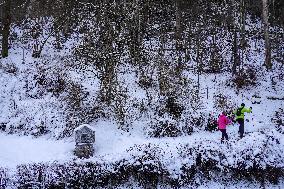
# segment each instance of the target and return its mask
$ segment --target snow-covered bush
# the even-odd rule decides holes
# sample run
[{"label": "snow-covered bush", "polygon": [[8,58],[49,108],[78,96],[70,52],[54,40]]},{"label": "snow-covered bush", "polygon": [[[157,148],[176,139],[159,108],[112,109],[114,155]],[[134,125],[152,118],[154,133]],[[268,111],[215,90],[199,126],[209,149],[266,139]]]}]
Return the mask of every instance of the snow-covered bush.
[{"label": "snow-covered bush", "polygon": [[17,169],[17,173],[13,179],[14,185],[20,188],[40,186],[44,188],[59,188],[63,187],[68,188],[94,188],[103,187],[101,188],[109,187],[113,188],[120,184],[127,182],[129,179],[133,178],[138,181],[139,184],[145,188],[152,187],[156,187],[158,183],[164,175],[165,173],[159,158],[161,151],[157,146],[148,145],[135,146],[128,150],[132,157],[129,159],[122,159],[112,163],[108,162],[97,161],[81,163],[72,163],[72,162],[63,164],[53,163],[48,165],[38,164],[21,165]]},{"label": "snow-covered bush", "polygon": [[217,73],[217,74],[222,72],[224,67],[224,60],[222,56],[222,53],[220,49],[217,45],[213,45],[212,52],[210,52],[210,57],[208,65],[209,63],[209,65],[204,67],[203,70],[206,73]]},{"label": "snow-covered bush", "polygon": [[1,69],[5,72],[7,73],[16,75],[18,71],[18,69],[16,65],[15,64],[15,63],[9,61],[9,62],[5,64],[1,63],[0,65],[0,69]]},{"label": "snow-covered bush", "polygon": [[150,88],[154,86],[154,82],[152,78],[146,75],[144,75],[140,77],[138,83],[140,87],[146,90],[149,88]]},{"label": "snow-covered bush", "polygon": [[127,89],[124,87],[118,85],[117,88],[115,96],[111,105],[112,109],[112,111],[114,114],[115,119],[116,119],[120,129],[124,130],[128,130],[128,121],[132,120],[131,119],[130,115],[129,117],[128,115],[133,107],[131,107],[131,104],[127,103],[128,99],[130,99],[130,98],[127,94]]},{"label": "snow-covered bush", "polygon": [[262,180],[266,179],[272,182],[277,182],[279,178],[283,177],[283,163],[284,159],[283,144],[280,144],[281,136],[275,132],[272,131],[268,133],[260,132],[256,132],[246,136],[246,140],[242,140],[237,143],[232,143],[230,148],[234,151],[226,153],[227,161],[227,165],[237,178],[244,178]]},{"label": "snow-covered bush", "polygon": [[0,167],[0,188],[6,188],[7,187],[7,183],[9,178],[8,174],[7,169],[3,168]]},{"label": "snow-covered bush", "polygon": [[171,115],[176,118],[180,118],[182,113],[184,109],[183,105],[177,103],[175,98],[173,97],[168,97],[166,101],[166,103],[165,108],[167,112]]},{"label": "snow-covered bush", "polygon": [[180,127],[180,123],[181,119],[180,118],[182,114],[183,107],[179,105],[174,97],[161,97],[153,106],[154,115],[153,115],[148,128],[147,129],[149,135],[153,137],[176,137],[181,135],[182,133],[182,128]]},{"label": "snow-covered bush", "polygon": [[245,87],[251,86],[255,86],[257,83],[257,68],[256,68],[252,66],[246,66],[248,67],[244,68],[235,75],[232,79],[233,84],[237,89],[241,89]]},{"label": "snow-covered bush", "polygon": [[86,100],[88,97],[88,93],[84,87],[80,84],[76,83],[71,80],[66,80],[68,81],[65,89],[63,94],[59,98],[65,106],[64,105],[65,113],[66,125],[65,125],[63,133],[62,132],[61,137],[71,136],[73,134],[73,130],[78,126],[83,123],[88,123],[89,121],[93,119],[93,115],[89,115],[91,107],[86,105],[85,104]]},{"label": "snow-covered bush", "polygon": [[170,116],[167,114],[165,114],[164,117],[158,117],[152,121],[151,122],[148,129],[148,132],[151,137],[176,137],[181,135],[182,134],[182,130],[179,126],[179,125],[178,121],[174,119]]},{"label": "snow-covered bush", "polygon": [[272,117],[272,122],[275,124],[276,128],[280,133],[284,134],[284,110],[281,108],[279,108],[278,111],[276,111],[273,118]]},{"label": "snow-covered bush", "polygon": [[34,73],[34,78],[33,78],[38,86],[39,89],[51,93],[57,97],[62,93],[63,93],[68,83],[67,75],[63,69],[63,68],[57,66],[53,67],[49,65],[49,61],[44,59],[39,62],[39,63],[37,67],[36,66],[37,71],[38,72]]},{"label": "snow-covered bush", "polygon": [[225,94],[217,93],[219,94],[214,94],[213,99],[214,105],[214,109],[216,109],[219,113],[220,111],[220,113],[224,111],[229,114],[229,113],[233,112],[236,106],[236,104],[232,97],[228,95],[223,95]]},{"label": "snow-covered bush", "polygon": [[194,111],[190,106],[188,107],[179,106],[179,104],[177,103],[168,103],[167,99],[166,103],[159,105],[155,113],[155,115],[152,119],[149,126],[149,135],[155,137],[175,137],[180,136],[184,134],[188,135],[192,133],[194,130],[194,128],[199,129],[204,127],[206,121],[206,117],[205,116],[202,112],[198,111]]},{"label": "snow-covered bush", "polygon": [[190,89],[190,91],[188,91],[190,95],[189,98],[190,108],[191,106],[192,111],[196,112],[197,111],[202,109],[203,107],[203,103],[202,98],[200,94],[200,90],[197,88],[192,88],[194,89]]},{"label": "snow-covered bush", "polygon": [[83,164],[73,163],[59,164],[55,163],[48,165],[38,164],[22,165],[17,168],[17,173],[15,176],[14,185],[20,188],[38,187],[47,188],[92,188],[94,187],[111,185],[111,182],[113,174],[111,170],[112,165],[108,164],[99,164],[95,162],[91,164],[87,162]]},{"label": "snow-covered bush", "polygon": [[191,127],[200,129],[204,127],[206,122],[206,117],[204,113],[200,112],[192,112],[188,114],[188,118],[189,116],[187,123],[187,125]]},{"label": "snow-covered bush", "polygon": [[160,178],[164,176],[165,172],[160,159],[162,155],[162,149],[155,145],[151,145],[149,142],[149,144],[141,145],[137,145],[129,149],[128,151],[131,155],[132,156],[129,162],[129,169],[133,175],[144,188],[152,187],[156,187]]},{"label": "snow-covered bush", "polygon": [[[184,159],[183,164],[181,168],[182,171],[181,176],[182,180],[179,182],[183,183],[187,181],[182,179],[193,179],[194,177],[197,173],[208,179],[212,178],[216,172],[216,171],[220,172],[225,170],[224,161],[226,161],[226,157],[223,150],[220,147],[215,141],[206,140],[199,143],[194,143],[193,145],[189,145],[187,144],[179,148],[179,153],[181,158]],[[192,180],[190,180],[187,182],[192,182]]]},{"label": "snow-covered bush", "polygon": [[[265,180],[275,183],[283,176],[283,160],[284,162],[283,144],[279,142],[281,141],[280,135],[275,132],[270,132],[266,134],[261,132],[248,135],[245,140],[241,140],[235,143],[230,141],[226,146],[215,141],[205,140],[200,143],[196,143],[189,145],[183,145],[177,149],[183,163],[181,168],[182,172],[180,178],[185,178],[189,179],[194,177],[197,174],[201,174],[208,179],[213,178],[220,173],[224,175],[231,173],[236,178],[240,179],[244,178],[251,179],[256,179],[260,181]],[[184,183],[183,179],[179,182]]]},{"label": "snow-covered bush", "polygon": [[5,131],[6,128],[6,124],[4,123],[0,123],[0,131]]},{"label": "snow-covered bush", "polygon": [[17,179],[16,183],[13,184],[19,188],[32,188],[34,187],[39,188],[44,185],[45,185],[46,180],[44,179],[48,173],[46,169],[47,167],[46,165],[42,164],[31,164],[27,165],[21,165],[17,167],[16,179]]}]

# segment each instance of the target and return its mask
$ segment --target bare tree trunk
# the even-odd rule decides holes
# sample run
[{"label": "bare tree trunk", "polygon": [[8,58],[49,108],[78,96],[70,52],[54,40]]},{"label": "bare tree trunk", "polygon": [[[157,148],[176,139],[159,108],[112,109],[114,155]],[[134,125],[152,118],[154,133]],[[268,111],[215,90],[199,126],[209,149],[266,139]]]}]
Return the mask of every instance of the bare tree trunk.
[{"label": "bare tree trunk", "polygon": [[176,8],[176,49],[179,50],[180,50],[181,44],[181,19],[180,0],[176,0],[175,4]]},{"label": "bare tree trunk", "polygon": [[234,19],[235,15],[234,13],[235,9],[234,7],[235,5],[233,0],[229,0],[228,3],[228,15],[227,22],[228,20],[227,26],[229,31],[230,31],[234,30],[235,26],[235,17]]},{"label": "bare tree trunk", "polygon": [[109,58],[106,58],[104,64],[100,65],[101,76],[100,81],[101,79],[101,87],[100,91],[102,95],[102,99],[105,103],[109,105],[114,101],[114,97],[116,92],[117,82],[116,77],[117,79],[116,67],[117,69],[118,62],[116,58],[116,55],[109,56],[108,53],[111,52],[115,52],[115,50],[113,44],[115,43],[114,28],[110,21],[108,16],[107,3],[103,2],[101,9],[101,22],[104,23],[111,23],[109,24],[105,24],[104,29],[101,34],[102,36],[103,43],[104,49],[102,53],[105,56]]},{"label": "bare tree trunk", "polygon": [[[245,35],[245,22],[246,18],[245,9],[245,0],[241,0],[241,6],[240,4],[241,8],[241,45],[240,43],[241,49],[240,66],[242,67],[244,65],[245,55],[246,44]],[[242,69],[241,67],[240,69]]]},{"label": "bare tree trunk", "polygon": [[197,45],[196,43],[197,47],[197,50],[196,48],[197,54],[196,60],[197,64],[197,77],[198,75],[197,81],[198,89],[199,91],[200,85],[200,71],[201,67],[200,63],[201,65],[200,60],[200,38],[198,35],[197,40]]},{"label": "bare tree trunk", "polygon": [[[168,84],[165,71],[166,70],[165,65],[164,56],[163,58],[165,51],[164,53],[165,38],[164,34],[164,30],[165,29],[161,28],[160,35],[160,46],[158,58],[158,74],[159,90],[161,95],[164,96],[167,94],[168,86],[169,88]],[[163,27],[162,25],[161,27]]]},{"label": "bare tree trunk", "polygon": [[235,5],[236,7],[234,0],[231,0],[227,3],[229,3],[229,17],[228,19],[229,31],[231,31],[233,40],[232,41],[232,57],[231,59],[233,64],[232,67],[232,75],[235,75],[237,72],[237,68],[240,64],[240,60],[238,47],[237,32],[237,27],[235,22],[236,14],[236,10]]},{"label": "bare tree trunk", "polygon": [[[134,2],[133,0],[133,4],[131,8],[132,10],[133,8],[134,18],[130,20],[132,21],[127,23],[128,25],[129,23],[129,28],[131,37],[131,41],[129,45],[130,49],[131,57],[132,55],[133,62],[135,65],[139,64],[140,49],[140,45],[142,40],[141,35],[141,14],[140,10],[141,8],[139,4],[139,0],[135,0]],[[128,7],[126,5],[125,10],[126,12],[128,8]]]},{"label": "bare tree trunk", "polygon": [[233,58],[232,56],[233,60],[232,73],[233,75],[237,74],[237,68],[240,64],[240,59],[238,50],[237,37],[237,32],[235,28],[234,33],[233,48],[232,47],[233,54]]},{"label": "bare tree trunk", "polygon": [[3,23],[2,40],[2,49],[1,53],[3,58],[6,57],[8,57],[9,39],[10,30],[11,18],[11,11],[10,13],[11,5],[11,0],[6,0],[3,7]]},{"label": "bare tree trunk", "polygon": [[182,17],[181,10],[181,2],[180,0],[176,0],[175,4],[176,10],[176,50],[178,58],[178,60],[176,72],[177,77],[180,78],[182,71],[183,68],[181,54],[182,43],[181,38],[182,27],[181,26],[181,15]]},{"label": "bare tree trunk", "polygon": [[190,59],[190,47],[192,42],[191,42],[192,40],[190,36],[191,32],[191,25],[190,21],[188,27],[187,25],[188,29],[187,34],[186,36],[184,48],[185,48],[185,62],[188,62]]},{"label": "bare tree trunk", "polygon": [[265,45],[265,65],[267,69],[271,69],[272,68],[271,55],[271,47],[269,35],[269,30],[268,13],[268,1],[266,0],[262,0],[263,10],[263,15],[264,29]]},{"label": "bare tree trunk", "polygon": [[60,31],[58,26],[56,26],[58,25],[54,23],[54,28],[55,42],[55,49],[57,49],[59,51],[61,48],[61,44]]}]

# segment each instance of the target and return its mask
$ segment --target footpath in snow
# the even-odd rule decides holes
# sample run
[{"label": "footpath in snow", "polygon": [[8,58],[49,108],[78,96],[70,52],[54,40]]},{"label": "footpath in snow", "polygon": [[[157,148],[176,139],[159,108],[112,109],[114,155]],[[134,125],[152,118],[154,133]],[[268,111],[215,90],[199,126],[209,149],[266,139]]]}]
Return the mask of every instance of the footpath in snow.
[{"label": "footpath in snow", "polygon": [[[37,138],[29,136],[8,135],[4,133],[0,133],[0,144],[1,148],[0,159],[0,167],[15,168],[17,165],[24,164],[46,162],[63,162],[77,159],[73,153],[75,143],[73,138],[62,140],[49,139],[45,137],[41,137]],[[94,160],[98,157],[104,157],[104,159],[112,161],[119,157],[125,155],[127,149],[135,145],[147,144],[150,143],[155,144],[163,148],[167,151],[175,151],[176,147],[185,144],[189,144],[198,143],[207,140],[212,140],[219,144],[221,135],[218,131],[211,133],[212,132],[203,131],[187,136],[172,138],[147,138],[143,137],[143,133],[139,134],[134,134],[124,133],[120,130],[114,129],[116,125],[109,122],[100,122],[94,125],[96,131],[95,154],[93,158]],[[236,140],[238,137],[238,126],[236,124],[228,127],[228,133],[231,140]],[[257,131],[260,127],[247,124],[246,129],[249,132]]]}]

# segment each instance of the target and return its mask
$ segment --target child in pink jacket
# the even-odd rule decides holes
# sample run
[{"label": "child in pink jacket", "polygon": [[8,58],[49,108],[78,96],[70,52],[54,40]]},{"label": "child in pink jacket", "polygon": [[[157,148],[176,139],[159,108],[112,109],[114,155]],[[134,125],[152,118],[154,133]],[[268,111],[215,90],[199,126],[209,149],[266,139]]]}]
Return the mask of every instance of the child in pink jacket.
[{"label": "child in pink jacket", "polygon": [[223,143],[225,137],[226,140],[228,140],[228,136],[226,132],[226,126],[231,123],[231,120],[227,117],[225,112],[221,112],[223,113],[219,116],[218,121],[218,128],[222,133],[221,143]]}]

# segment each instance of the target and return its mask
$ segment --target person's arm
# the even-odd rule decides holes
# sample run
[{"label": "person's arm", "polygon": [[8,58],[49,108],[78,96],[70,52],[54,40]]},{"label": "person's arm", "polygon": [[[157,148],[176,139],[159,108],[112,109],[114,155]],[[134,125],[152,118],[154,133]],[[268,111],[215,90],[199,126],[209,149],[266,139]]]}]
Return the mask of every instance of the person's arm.
[{"label": "person's arm", "polygon": [[242,111],[243,112],[251,113],[252,111],[252,109],[250,108],[246,109],[248,108],[243,108]]},{"label": "person's arm", "polygon": [[231,118],[230,120],[227,116],[226,119],[226,125],[228,125],[232,123]]}]

